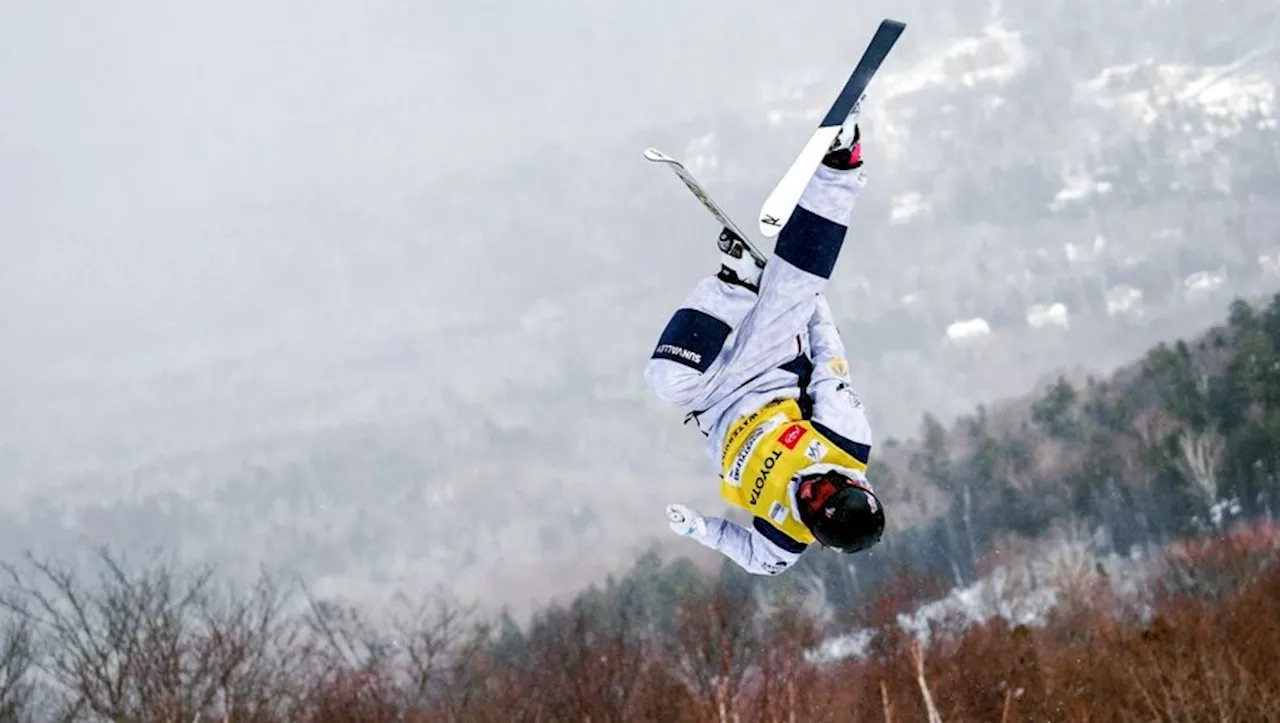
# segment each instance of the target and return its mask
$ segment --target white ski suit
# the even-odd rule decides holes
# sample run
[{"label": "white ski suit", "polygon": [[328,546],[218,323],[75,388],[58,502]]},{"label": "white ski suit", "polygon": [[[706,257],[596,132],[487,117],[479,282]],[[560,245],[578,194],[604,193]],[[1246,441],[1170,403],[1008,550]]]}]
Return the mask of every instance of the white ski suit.
[{"label": "white ski suit", "polygon": [[[872,444],[871,429],[849,376],[846,352],[823,293],[840,252],[854,202],[866,179],[860,169],[839,171],[821,165],[804,191],[796,211],[781,230],[760,281],[758,294],[713,276],[701,280],[668,322],[648,363],[644,378],[658,396],[693,418],[707,438],[707,451],[719,476],[726,431],[739,419],[782,397],[802,401],[806,416],[825,437],[865,464]],[[807,547],[758,516],[749,529],[724,518],[704,517],[705,524],[691,528],[690,535],[706,546],[717,550],[752,574],[776,575],[790,567]],[[790,491],[794,511],[794,482]]]}]

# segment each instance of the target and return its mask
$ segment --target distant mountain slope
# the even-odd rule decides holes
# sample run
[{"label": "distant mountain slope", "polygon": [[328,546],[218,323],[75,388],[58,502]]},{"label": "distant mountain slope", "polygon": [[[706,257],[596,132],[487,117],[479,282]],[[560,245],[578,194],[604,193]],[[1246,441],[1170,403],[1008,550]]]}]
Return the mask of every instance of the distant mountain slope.
[{"label": "distant mountain slope", "polygon": [[[220,343],[189,344],[179,329],[152,347],[54,370],[19,390],[2,413],[12,433],[0,449],[0,471],[27,489],[11,499],[3,549],[65,545],[71,538],[165,545],[195,557],[277,565],[352,592],[447,583],[466,595],[500,580],[525,580],[508,590],[513,603],[561,592],[620,562],[663,527],[655,513],[668,498],[717,505],[698,437],[643,389],[640,370],[667,315],[697,277],[714,269],[716,227],[679,184],[638,155],[650,143],[688,158],[724,206],[749,220],[846,69],[811,71],[797,65],[794,83],[765,88],[750,111],[684,121],[602,147],[540,149],[517,165],[495,164],[369,208],[346,208],[339,199],[289,199],[314,218],[314,234],[276,260],[323,293],[310,306],[282,297],[278,313]],[[1273,4],[1196,1],[1120,5],[1098,2],[1022,5],[972,14],[973,33],[936,48],[904,48],[873,87],[866,122],[870,183],[829,295],[854,356],[854,372],[883,437],[912,435],[926,409],[946,421],[984,401],[1020,393],[1054,369],[1077,366],[1106,372],[1163,339],[1190,334],[1217,319],[1230,297],[1265,294],[1280,284],[1280,135],[1276,131],[1279,32]],[[272,234],[269,208],[246,211],[246,229]],[[359,245],[324,245],[329,233],[359,235]],[[559,567],[554,577],[525,579],[529,571]]]}]

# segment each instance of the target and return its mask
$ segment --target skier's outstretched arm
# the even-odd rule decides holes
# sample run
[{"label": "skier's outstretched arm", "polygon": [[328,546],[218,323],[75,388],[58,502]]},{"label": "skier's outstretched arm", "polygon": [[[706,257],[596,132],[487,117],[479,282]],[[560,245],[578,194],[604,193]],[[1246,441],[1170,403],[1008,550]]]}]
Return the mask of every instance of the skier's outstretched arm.
[{"label": "skier's outstretched arm", "polygon": [[[781,574],[798,560],[805,546],[777,534],[770,534],[774,529],[757,517],[750,529],[726,519],[715,517],[704,517],[682,505],[668,505],[667,511],[670,527],[678,534],[692,538],[705,546],[718,551],[751,574],[771,576]],[[771,537],[781,537],[776,543]]]}]

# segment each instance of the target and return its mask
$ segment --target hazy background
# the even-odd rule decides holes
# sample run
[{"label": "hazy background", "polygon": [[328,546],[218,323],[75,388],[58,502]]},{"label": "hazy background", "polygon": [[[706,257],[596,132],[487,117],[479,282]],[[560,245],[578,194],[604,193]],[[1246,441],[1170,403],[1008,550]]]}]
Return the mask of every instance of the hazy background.
[{"label": "hazy background", "polygon": [[7,1],[0,8],[0,557],[106,541],[140,551],[161,548],[247,572],[264,563],[330,591],[368,597],[438,585],[522,610],[613,570],[666,528],[660,511],[668,500],[718,508],[697,435],[649,396],[639,375],[665,318],[699,276],[715,269],[715,226],[675,179],[639,156],[650,143],[686,159],[745,228],[884,15],[909,25],[873,87],[865,129],[871,180],[830,294],[880,435],[910,436],[926,409],[946,420],[979,402],[1022,392],[1059,367],[1108,370],[1165,337],[1193,332],[1221,316],[1231,296],[1260,294],[1280,285],[1280,147],[1277,143],[1278,11],[1270,0],[998,3],[559,0],[533,3],[283,0],[206,4]]}]

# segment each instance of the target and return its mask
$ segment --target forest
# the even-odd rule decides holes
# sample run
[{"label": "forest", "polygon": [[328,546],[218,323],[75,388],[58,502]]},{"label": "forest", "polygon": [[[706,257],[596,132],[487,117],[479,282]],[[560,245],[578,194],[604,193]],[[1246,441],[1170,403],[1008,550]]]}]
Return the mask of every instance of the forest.
[{"label": "forest", "polygon": [[304,582],[263,576],[250,587],[225,582],[214,568],[185,566],[161,555],[135,560],[101,548],[90,567],[32,554],[4,565],[0,577],[0,720],[7,721],[773,721],[1280,720],[1280,614],[1280,528],[1274,520],[1280,475],[1280,303],[1280,294],[1265,303],[1232,302],[1225,322],[1195,339],[1161,345],[1107,379],[1061,377],[1028,398],[977,410],[948,428],[927,415],[915,440],[886,442],[875,462],[880,486],[920,492],[911,524],[892,522],[882,545],[857,558],[812,551],[793,572],[778,578],[752,578],[734,568],[648,553],[628,571],[519,622],[442,591],[422,600],[395,599],[375,610],[312,594]]}]

